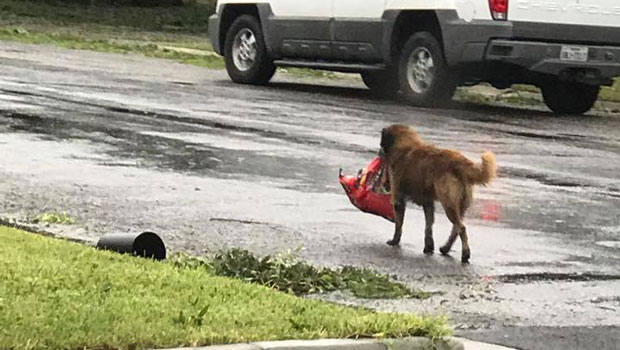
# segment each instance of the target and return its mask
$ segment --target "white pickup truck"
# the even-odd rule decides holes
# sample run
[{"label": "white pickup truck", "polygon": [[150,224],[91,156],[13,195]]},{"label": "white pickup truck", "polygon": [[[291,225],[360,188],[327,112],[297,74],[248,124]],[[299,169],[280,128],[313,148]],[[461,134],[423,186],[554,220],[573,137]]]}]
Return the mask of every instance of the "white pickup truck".
[{"label": "white pickup truck", "polygon": [[516,83],[534,84],[540,87],[547,106],[557,113],[581,114],[588,111],[596,101],[601,85],[611,85],[613,77],[620,76],[620,0],[220,0],[209,24],[209,36],[215,50],[225,57],[228,74],[234,82],[249,84],[265,84],[273,76],[276,66],[294,66],[346,72],[360,73],[366,85],[377,94],[388,96],[400,93],[413,105],[438,106],[451,99],[457,86],[487,82],[500,89]]}]

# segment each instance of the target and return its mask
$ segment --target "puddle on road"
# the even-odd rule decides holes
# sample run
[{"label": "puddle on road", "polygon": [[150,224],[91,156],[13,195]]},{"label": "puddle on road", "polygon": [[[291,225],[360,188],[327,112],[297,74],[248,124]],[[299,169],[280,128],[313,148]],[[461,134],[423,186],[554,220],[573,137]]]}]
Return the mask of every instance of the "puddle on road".
[{"label": "puddle on road", "polygon": [[285,156],[293,158],[298,158],[313,159],[317,158],[316,152],[308,151],[294,145],[288,144],[282,141],[273,140],[267,140],[270,142],[258,142],[252,140],[252,135],[245,133],[236,133],[227,135],[211,133],[191,133],[179,132],[171,133],[152,131],[141,132],[146,135],[183,141],[189,144],[198,144],[233,151],[244,151],[260,153],[265,155],[280,156]]},{"label": "puddle on road", "polygon": [[[201,132],[178,133],[164,132],[159,130],[169,130],[167,125],[137,125],[130,123],[121,123],[111,118],[107,123],[96,120],[105,117],[97,114],[95,118],[84,116],[83,121],[57,119],[52,116],[43,117],[35,114],[19,113],[8,111],[0,111],[0,116],[10,120],[8,124],[9,130],[37,134],[40,138],[60,142],[71,140],[86,140],[94,144],[105,145],[102,151],[116,160],[101,161],[100,165],[115,166],[134,166],[201,174],[218,177],[245,177],[286,179],[304,182],[302,186],[296,186],[299,191],[325,191],[325,185],[336,181],[336,176],[331,177],[323,170],[325,166],[311,151],[300,149],[283,140],[268,139],[267,144],[240,139],[239,131],[234,131],[235,135],[227,137],[230,132],[206,129],[202,126],[195,128]],[[289,181],[281,186],[290,186]]]},{"label": "puddle on road", "polygon": [[[171,122],[185,123],[191,125],[207,127],[225,132],[242,132],[259,136],[263,138],[278,140],[287,141],[297,144],[304,144],[311,145],[322,144],[319,140],[287,134],[287,133],[253,127],[230,124],[219,121],[202,118],[197,118],[166,113],[153,112],[134,108],[110,106],[100,106],[104,109],[111,112],[123,114],[130,114],[142,116],[152,117],[158,120],[165,120]],[[231,116],[227,119],[233,119]]]}]

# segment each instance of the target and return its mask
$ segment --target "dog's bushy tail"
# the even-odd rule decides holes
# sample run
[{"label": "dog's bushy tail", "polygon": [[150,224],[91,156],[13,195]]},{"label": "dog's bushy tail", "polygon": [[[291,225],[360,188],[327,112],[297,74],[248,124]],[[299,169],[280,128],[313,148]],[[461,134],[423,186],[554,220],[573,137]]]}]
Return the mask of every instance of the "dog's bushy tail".
[{"label": "dog's bushy tail", "polygon": [[497,168],[496,159],[495,155],[491,152],[486,151],[482,155],[482,159],[481,163],[475,165],[469,169],[468,173],[468,177],[471,183],[484,185],[488,185],[497,175]]}]

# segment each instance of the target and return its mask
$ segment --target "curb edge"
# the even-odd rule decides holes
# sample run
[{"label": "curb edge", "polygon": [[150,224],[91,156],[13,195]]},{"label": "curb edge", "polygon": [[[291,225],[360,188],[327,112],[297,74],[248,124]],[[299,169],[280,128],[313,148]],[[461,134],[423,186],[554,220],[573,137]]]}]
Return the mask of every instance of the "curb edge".
[{"label": "curb edge", "polygon": [[452,338],[435,342],[423,337],[409,337],[407,338],[383,339],[379,340],[373,339],[363,339],[359,340],[345,339],[294,340],[257,342],[226,345],[219,345],[200,347],[194,347],[163,349],[164,350],[464,350],[465,348],[462,341]]}]

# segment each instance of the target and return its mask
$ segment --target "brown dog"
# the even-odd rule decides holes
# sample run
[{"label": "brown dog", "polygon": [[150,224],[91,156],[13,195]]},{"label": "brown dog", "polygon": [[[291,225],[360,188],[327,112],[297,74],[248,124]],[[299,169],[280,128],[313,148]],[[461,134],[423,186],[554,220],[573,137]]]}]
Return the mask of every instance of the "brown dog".
[{"label": "brown dog", "polygon": [[490,152],[483,153],[481,164],[475,164],[456,151],[443,149],[426,144],[412,128],[404,125],[393,125],[382,130],[381,144],[381,153],[388,167],[391,190],[391,199],[394,207],[395,231],[393,239],[386,243],[395,247],[400,243],[406,203],[409,200],[423,207],[426,221],[424,254],[432,254],[434,250],[432,227],[434,220],[434,201],[440,202],[453,226],[449,239],[439,252],[447,256],[458,235],[462,243],[462,262],[468,262],[471,255],[465,226],[463,224],[464,214],[473,201],[472,188],[475,184],[486,185],[495,177],[497,168],[494,154]]}]

